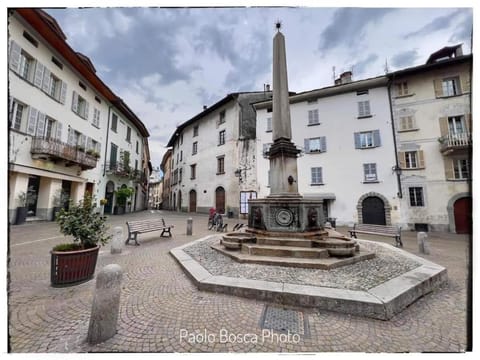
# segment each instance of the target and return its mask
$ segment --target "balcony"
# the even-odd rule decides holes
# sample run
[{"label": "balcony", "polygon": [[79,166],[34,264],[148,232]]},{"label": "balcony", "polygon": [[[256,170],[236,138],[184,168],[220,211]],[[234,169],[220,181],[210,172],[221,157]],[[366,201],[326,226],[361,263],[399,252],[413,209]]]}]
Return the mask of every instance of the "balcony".
[{"label": "balcony", "polygon": [[440,152],[444,155],[450,155],[464,152],[469,149],[472,145],[472,140],[470,132],[466,132],[462,133],[454,134],[449,134],[439,138],[438,140],[440,143]]},{"label": "balcony", "polygon": [[88,154],[74,146],[59,141],[55,139],[50,139],[39,137],[34,137],[32,140],[32,144],[31,148],[32,158],[39,159],[50,160],[54,162],[61,161],[65,161],[65,166],[79,165],[82,170],[92,169],[96,167],[98,158],[93,155]]},{"label": "balcony", "polygon": [[142,171],[133,169],[129,166],[124,165],[122,162],[110,162],[105,165],[105,169],[107,174],[113,175],[125,178],[128,178],[137,183],[146,183],[146,176]]}]

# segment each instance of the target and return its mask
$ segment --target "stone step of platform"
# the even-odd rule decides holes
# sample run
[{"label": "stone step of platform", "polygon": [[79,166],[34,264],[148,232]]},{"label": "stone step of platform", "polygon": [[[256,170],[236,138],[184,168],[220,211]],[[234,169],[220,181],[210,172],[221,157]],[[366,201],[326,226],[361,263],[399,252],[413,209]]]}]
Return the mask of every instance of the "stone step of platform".
[{"label": "stone step of platform", "polygon": [[312,246],[316,248],[354,248],[356,244],[356,242],[351,240],[346,240],[331,238],[325,238],[327,239],[316,240],[318,239],[312,240]]},{"label": "stone step of platform", "polygon": [[279,257],[286,258],[284,257],[313,259],[328,258],[328,249],[312,248],[300,247],[288,246],[248,244],[243,244],[241,249],[242,253],[250,255],[262,256],[275,257]]},{"label": "stone step of platform", "polygon": [[281,238],[279,237],[257,237],[256,243],[259,245],[264,245],[287,246],[300,247],[311,248],[312,246],[312,241],[308,239]]}]

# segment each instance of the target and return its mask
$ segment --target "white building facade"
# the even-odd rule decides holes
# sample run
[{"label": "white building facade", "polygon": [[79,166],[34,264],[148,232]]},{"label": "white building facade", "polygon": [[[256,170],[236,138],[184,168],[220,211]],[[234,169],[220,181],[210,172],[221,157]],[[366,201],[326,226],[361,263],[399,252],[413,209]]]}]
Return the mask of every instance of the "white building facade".
[{"label": "white building facade", "polygon": [[[106,170],[106,161],[111,153],[108,144],[116,140],[121,148],[130,149],[138,142],[139,152],[132,151],[131,164],[135,164],[135,160],[143,164],[150,163],[144,154],[148,132],[141,122],[115,94],[96,76],[94,67],[87,57],[74,51],[66,42],[66,38],[55,20],[40,9],[18,9],[9,12],[9,118],[9,222],[15,222],[19,196],[23,193],[27,198],[28,215],[34,219],[51,220],[54,206],[66,206],[69,198],[76,202],[88,191],[99,199],[105,197],[106,188],[109,181]],[[109,124],[115,112],[131,129],[132,135],[129,143],[123,133],[117,137],[109,131]],[[61,205],[55,200],[63,195]],[[121,186],[121,181],[116,181],[115,187]]]},{"label": "white building facade", "polygon": [[214,208],[219,212],[234,217],[242,217],[248,215],[248,199],[257,195],[256,172],[255,111],[250,103],[271,97],[271,92],[253,92],[251,93],[236,93],[230,94],[210,107],[205,107],[203,111],[177,128],[168,145],[172,151],[170,163],[171,178],[169,180],[170,189],[169,204],[162,207],[180,211],[208,213],[209,209]]},{"label": "white building facade", "polygon": [[[391,115],[386,77],[381,77],[353,82],[350,79],[351,73],[344,73],[335,86],[310,91],[290,96],[290,106],[292,129],[292,142],[304,151],[298,159],[298,190],[305,197],[323,198],[324,202],[324,214],[326,218],[334,218],[337,225],[351,225],[355,223],[396,224],[400,223],[399,198],[399,186],[397,175],[393,170],[396,164]],[[257,114],[257,163],[258,197],[269,196],[269,161],[265,154],[272,142],[271,101],[255,103]]]},{"label": "white building facade", "polygon": [[470,233],[472,221],[471,172],[471,156],[472,146],[471,85],[472,55],[462,55],[461,45],[446,47],[431,55],[426,64],[402,70],[389,74],[392,81],[391,92],[399,161],[402,173],[401,178],[403,195],[401,220],[411,229],[437,231],[447,231],[461,233]]}]

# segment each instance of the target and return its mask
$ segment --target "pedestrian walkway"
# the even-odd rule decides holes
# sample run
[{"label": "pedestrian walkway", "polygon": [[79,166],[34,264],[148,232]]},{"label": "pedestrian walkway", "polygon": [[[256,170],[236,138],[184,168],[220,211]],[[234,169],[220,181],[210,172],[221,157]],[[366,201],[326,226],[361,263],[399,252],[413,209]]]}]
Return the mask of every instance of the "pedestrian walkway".
[{"label": "pedestrian walkway", "polygon": [[[207,215],[189,214],[155,210],[109,217],[108,223],[111,227],[122,226],[126,238],[126,220],[164,217],[167,222],[175,225],[172,238],[159,238],[159,232],[142,234],[137,237],[141,246],[125,246],[121,254],[110,254],[110,245],[101,249],[96,271],[108,264],[118,263],[124,271],[117,335],[103,343],[93,346],[86,344],[86,339],[95,281],[64,288],[50,287],[50,248],[65,241],[54,222],[34,223],[9,227],[9,331],[11,352],[264,352],[458,352],[466,350],[468,252],[469,241],[467,236],[442,233],[429,233],[431,255],[419,255],[415,232],[403,232],[402,237],[405,250],[446,267],[448,271],[448,285],[420,299],[388,322],[308,308],[293,308],[283,309],[274,304],[235,296],[198,291],[169,253],[170,249],[213,233],[207,229]],[[193,236],[186,236],[186,223],[189,216],[193,217]],[[238,219],[224,219],[231,229]],[[297,329],[295,333],[282,332],[282,328]],[[337,228],[341,232],[347,235],[347,228]],[[287,314],[286,318],[275,318],[279,314]],[[391,239],[377,239],[391,244]]]}]

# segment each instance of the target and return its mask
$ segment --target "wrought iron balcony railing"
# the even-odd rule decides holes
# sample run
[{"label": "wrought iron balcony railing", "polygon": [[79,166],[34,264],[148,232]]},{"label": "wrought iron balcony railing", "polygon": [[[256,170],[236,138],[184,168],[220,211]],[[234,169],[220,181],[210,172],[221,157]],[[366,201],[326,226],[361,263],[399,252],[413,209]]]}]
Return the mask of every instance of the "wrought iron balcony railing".
[{"label": "wrought iron balcony railing", "polygon": [[109,174],[116,175],[116,176],[129,178],[135,182],[140,183],[146,183],[146,176],[142,171],[133,169],[129,166],[125,166],[122,162],[110,162],[105,165],[106,172]]},{"label": "wrought iron balcony railing", "polygon": [[442,154],[446,155],[455,151],[467,149],[472,146],[472,138],[470,132],[465,132],[463,133],[453,134],[449,134],[439,138],[440,146],[440,150]]},{"label": "wrought iron balcony railing", "polygon": [[51,139],[40,137],[34,137],[32,140],[31,152],[33,157],[47,159],[55,161],[66,161],[66,166],[73,165],[79,165],[82,170],[92,169],[96,167],[98,158],[79,149],[75,146],[61,142],[55,139]]}]

